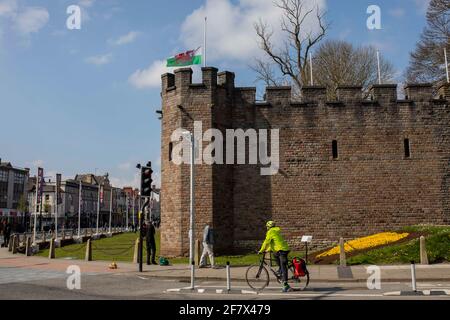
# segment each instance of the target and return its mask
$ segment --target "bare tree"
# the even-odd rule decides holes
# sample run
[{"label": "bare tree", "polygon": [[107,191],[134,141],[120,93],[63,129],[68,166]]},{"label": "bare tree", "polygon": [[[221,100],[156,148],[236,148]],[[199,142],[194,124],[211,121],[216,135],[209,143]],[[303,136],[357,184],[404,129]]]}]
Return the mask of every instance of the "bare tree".
[{"label": "bare tree", "polygon": [[[251,67],[258,74],[257,78],[262,81],[267,85],[279,85],[285,80],[294,85],[298,90],[304,84],[308,82],[308,57],[313,47],[323,39],[329,26],[325,20],[325,13],[317,7],[312,9],[305,9],[305,0],[280,0],[273,3],[276,7],[282,10],[283,16],[281,20],[281,30],[286,36],[281,45],[277,47],[273,44],[272,39],[274,33],[273,28],[261,20],[254,25],[256,33],[258,37],[260,47],[265,53],[266,59],[256,59],[256,63]],[[306,30],[305,22],[311,18],[315,19],[318,25],[319,31]]]},{"label": "bare tree", "polygon": [[[356,47],[345,41],[330,40],[321,44],[315,53],[313,62],[314,76],[314,82],[328,88],[329,98],[335,98],[334,92],[336,88],[341,85],[359,85],[366,89],[371,85],[378,82],[378,69],[377,64],[376,49],[371,46],[366,46]],[[380,63],[381,79],[383,83],[388,83],[392,81],[395,73],[393,65],[381,56]]]},{"label": "bare tree", "polygon": [[440,80],[445,77],[445,66],[443,49],[444,50],[445,46],[450,54],[450,0],[431,0],[427,13],[427,24],[415,49],[411,54],[410,64],[406,72],[406,77],[408,82],[435,82]]}]

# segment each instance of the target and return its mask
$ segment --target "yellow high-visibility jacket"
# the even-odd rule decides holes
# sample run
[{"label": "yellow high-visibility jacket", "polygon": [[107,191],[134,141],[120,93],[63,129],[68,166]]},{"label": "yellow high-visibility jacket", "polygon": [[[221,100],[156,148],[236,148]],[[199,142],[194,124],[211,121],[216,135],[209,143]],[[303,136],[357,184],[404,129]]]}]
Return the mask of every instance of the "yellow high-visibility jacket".
[{"label": "yellow high-visibility jacket", "polygon": [[279,227],[273,227],[268,230],[266,234],[266,237],[263,243],[259,252],[262,253],[268,251],[272,252],[283,251],[290,251],[289,246],[282,235]]}]

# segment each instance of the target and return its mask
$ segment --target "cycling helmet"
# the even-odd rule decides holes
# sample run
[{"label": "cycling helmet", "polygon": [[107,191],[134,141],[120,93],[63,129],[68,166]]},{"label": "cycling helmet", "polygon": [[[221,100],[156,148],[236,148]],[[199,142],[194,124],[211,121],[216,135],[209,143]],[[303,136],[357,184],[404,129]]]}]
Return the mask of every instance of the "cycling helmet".
[{"label": "cycling helmet", "polygon": [[271,228],[275,226],[275,222],[273,221],[269,221],[266,223],[266,227],[269,228]]}]

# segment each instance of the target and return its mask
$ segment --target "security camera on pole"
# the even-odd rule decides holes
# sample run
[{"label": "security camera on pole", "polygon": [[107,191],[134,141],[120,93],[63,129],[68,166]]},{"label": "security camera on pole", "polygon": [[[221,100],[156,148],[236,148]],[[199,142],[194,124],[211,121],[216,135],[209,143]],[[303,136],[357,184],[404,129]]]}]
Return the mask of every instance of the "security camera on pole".
[{"label": "security camera on pole", "polygon": [[149,200],[151,196],[152,190],[152,175],[153,171],[151,167],[152,165],[150,161],[149,161],[146,166],[141,166],[139,163],[137,166],[138,169],[141,169],[141,183],[140,194],[145,200],[145,201],[139,213],[139,248],[138,254],[139,268],[139,272],[143,272],[143,240],[144,236],[143,231],[144,213],[146,208],[149,204]]}]

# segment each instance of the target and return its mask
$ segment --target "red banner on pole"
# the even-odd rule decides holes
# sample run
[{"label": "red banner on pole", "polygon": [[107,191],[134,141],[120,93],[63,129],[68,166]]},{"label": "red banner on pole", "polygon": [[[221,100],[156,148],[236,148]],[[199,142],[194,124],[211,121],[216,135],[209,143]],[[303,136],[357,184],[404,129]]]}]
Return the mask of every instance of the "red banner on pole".
[{"label": "red banner on pole", "polygon": [[37,187],[37,194],[38,196],[37,200],[38,204],[40,204],[42,200],[43,191],[44,177],[44,169],[42,168],[38,168],[38,175],[36,183]]}]

